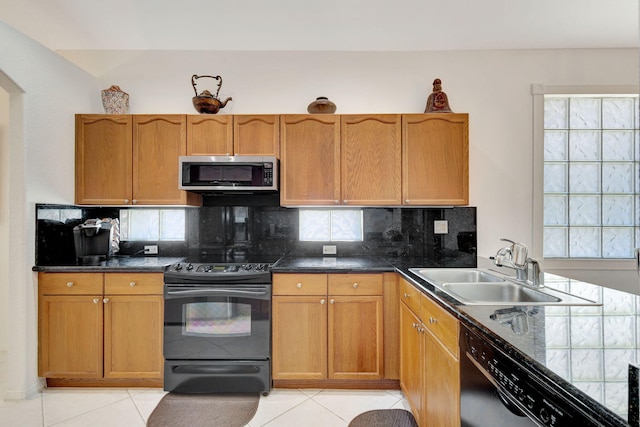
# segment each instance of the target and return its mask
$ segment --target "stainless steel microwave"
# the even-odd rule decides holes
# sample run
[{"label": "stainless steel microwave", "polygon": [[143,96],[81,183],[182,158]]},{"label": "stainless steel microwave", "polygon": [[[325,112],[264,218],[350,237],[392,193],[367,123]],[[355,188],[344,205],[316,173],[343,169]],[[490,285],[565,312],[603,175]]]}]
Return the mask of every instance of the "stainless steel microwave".
[{"label": "stainless steel microwave", "polygon": [[184,190],[205,193],[211,193],[274,192],[278,190],[278,159],[274,156],[180,156],[179,161],[179,189]]}]

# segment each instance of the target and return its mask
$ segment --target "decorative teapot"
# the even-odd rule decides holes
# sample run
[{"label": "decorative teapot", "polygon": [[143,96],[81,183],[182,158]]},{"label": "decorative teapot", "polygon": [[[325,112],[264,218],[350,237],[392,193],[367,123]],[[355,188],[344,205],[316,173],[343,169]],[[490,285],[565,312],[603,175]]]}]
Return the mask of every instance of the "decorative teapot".
[{"label": "decorative teapot", "polygon": [[[210,114],[216,114],[221,109],[225,107],[228,101],[233,100],[229,96],[223,103],[218,99],[218,95],[222,82],[222,78],[219,76],[204,76],[192,75],[192,85],[196,95],[192,99],[194,107],[199,113]],[[217,90],[215,96],[207,90],[203,91],[199,96],[197,92],[195,79],[196,80],[203,77],[212,78],[218,80]]]}]

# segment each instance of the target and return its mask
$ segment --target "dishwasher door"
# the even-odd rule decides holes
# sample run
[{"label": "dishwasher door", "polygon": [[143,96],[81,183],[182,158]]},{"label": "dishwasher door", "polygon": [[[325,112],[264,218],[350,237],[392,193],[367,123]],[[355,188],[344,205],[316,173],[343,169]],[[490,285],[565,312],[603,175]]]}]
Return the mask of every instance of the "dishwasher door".
[{"label": "dishwasher door", "polygon": [[461,427],[509,427],[534,426],[538,425],[500,395],[497,389],[470,359],[465,352],[461,352],[460,362],[461,374]]},{"label": "dishwasher door", "polygon": [[460,348],[461,410],[461,427],[502,427],[541,426],[526,415],[507,398],[490,379],[490,375],[472,359],[471,353],[477,354],[492,351],[487,347],[485,347],[480,338],[470,333],[464,327],[461,332]]}]

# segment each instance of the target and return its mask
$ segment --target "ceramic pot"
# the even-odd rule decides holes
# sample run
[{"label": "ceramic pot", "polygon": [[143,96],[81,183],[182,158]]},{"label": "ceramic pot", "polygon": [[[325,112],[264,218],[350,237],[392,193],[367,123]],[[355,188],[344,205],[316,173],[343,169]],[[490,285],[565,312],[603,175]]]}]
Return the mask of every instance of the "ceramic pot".
[{"label": "ceramic pot", "polygon": [[307,111],[311,114],[331,114],[335,113],[336,109],[336,105],[326,97],[319,97],[314,101],[307,107]]}]

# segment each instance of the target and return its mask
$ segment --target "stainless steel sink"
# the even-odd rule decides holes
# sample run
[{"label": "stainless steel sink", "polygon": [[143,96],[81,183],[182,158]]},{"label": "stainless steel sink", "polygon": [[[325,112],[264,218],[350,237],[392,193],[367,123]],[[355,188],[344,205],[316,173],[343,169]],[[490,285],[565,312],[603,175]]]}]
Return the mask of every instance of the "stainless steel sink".
[{"label": "stainless steel sink", "polygon": [[408,270],[465,305],[601,305],[599,303],[546,287],[540,288],[533,288],[516,280],[512,277],[493,271],[488,271],[484,269],[467,269],[412,268]]},{"label": "stainless steel sink", "polygon": [[501,304],[506,303],[511,305],[517,303],[531,304],[550,303],[557,303],[561,301],[560,298],[532,289],[520,284],[505,281],[497,283],[493,282],[463,283],[446,283],[441,286],[443,290],[462,302],[469,303],[475,303],[484,302],[488,304]]},{"label": "stainless steel sink", "polygon": [[434,281],[438,283],[467,283],[490,282],[504,282],[505,279],[489,273],[483,270],[475,269],[411,269],[409,270],[429,281]]}]

